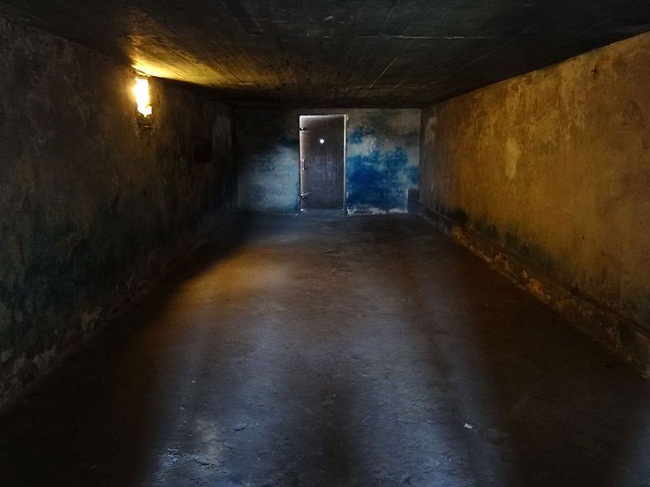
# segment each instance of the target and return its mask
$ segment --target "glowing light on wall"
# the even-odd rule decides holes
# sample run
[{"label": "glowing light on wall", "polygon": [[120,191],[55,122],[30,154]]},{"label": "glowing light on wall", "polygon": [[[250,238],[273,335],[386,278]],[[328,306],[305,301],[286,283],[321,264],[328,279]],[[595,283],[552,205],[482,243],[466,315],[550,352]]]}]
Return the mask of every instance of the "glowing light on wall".
[{"label": "glowing light on wall", "polygon": [[135,84],[133,88],[133,93],[135,97],[137,106],[137,111],[142,115],[146,117],[151,116],[153,112],[151,104],[151,100],[148,80],[145,78],[135,78]]}]

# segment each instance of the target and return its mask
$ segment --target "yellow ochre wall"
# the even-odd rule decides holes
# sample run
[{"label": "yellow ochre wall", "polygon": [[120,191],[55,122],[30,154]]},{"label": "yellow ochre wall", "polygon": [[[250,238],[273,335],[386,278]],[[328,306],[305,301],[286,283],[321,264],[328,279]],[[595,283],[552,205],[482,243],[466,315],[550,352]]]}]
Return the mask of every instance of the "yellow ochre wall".
[{"label": "yellow ochre wall", "polygon": [[650,86],[650,32],[585,54],[556,65],[514,78],[424,109],[422,123],[420,199],[430,217],[461,241],[579,324],[581,328],[647,370],[650,329]]}]

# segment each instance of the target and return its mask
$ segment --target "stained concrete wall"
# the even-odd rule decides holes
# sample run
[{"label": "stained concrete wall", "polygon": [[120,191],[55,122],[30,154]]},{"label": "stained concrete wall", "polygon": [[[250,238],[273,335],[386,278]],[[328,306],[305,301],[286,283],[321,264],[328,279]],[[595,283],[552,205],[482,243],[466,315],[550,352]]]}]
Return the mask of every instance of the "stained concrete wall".
[{"label": "stained concrete wall", "polygon": [[650,326],[650,144],[650,33],[579,56],[560,64],[482,89],[424,110],[420,195],[431,216],[459,239],[493,261],[543,299],[568,314],[587,331],[644,368],[648,368],[648,333]]},{"label": "stained concrete wall", "polygon": [[237,109],[235,113],[235,153],[238,169],[238,202],[240,210],[267,213],[290,213],[299,211],[299,137],[298,116],[294,112],[283,110],[269,110]]},{"label": "stained concrete wall", "polygon": [[299,115],[336,114],[347,114],[346,197],[348,214],[402,212],[407,210],[407,190],[418,186],[420,110],[414,109],[263,110],[257,109],[240,109],[236,111],[235,133],[239,175],[239,205],[241,209],[259,212],[293,213],[299,211]]},{"label": "stained concrete wall", "polygon": [[33,378],[72,345],[125,306],[151,282],[201,239],[217,236],[215,232],[228,221],[236,205],[235,173],[231,153],[231,116],[226,108],[210,101],[204,94],[153,80],[155,115],[153,130],[140,130],[136,125],[130,89],[134,73],[94,53],[50,35],[0,20],[0,166],[0,381],[0,403]]}]

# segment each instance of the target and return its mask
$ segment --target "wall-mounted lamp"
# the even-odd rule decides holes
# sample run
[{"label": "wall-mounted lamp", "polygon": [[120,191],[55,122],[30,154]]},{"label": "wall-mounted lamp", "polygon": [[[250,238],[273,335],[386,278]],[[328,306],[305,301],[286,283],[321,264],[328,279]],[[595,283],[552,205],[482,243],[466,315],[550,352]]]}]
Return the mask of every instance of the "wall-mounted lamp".
[{"label": "wall-mounted lamp", "polygon": [[133,87],[133,92],[136,103],[136,117],[138,124],[142,128],[152,128],[153,113],[153,109],[151,104],[151,100],[149,84],[148,78],[136,77],[134,86]]}]

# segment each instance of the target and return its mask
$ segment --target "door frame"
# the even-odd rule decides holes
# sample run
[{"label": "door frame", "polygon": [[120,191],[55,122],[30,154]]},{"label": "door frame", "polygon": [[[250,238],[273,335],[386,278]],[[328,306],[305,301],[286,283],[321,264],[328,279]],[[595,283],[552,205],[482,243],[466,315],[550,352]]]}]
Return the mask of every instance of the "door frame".
[{"label": "door frame", "polygon": [[343,172],[343,193],[342,210],[320,210],[325,212],[337,212],[342,211],[345,215],[347,212],[347,133],[348,115],[345,113],[317,113],[315,114],[299,115],[299,160],[298,163],[299,189],[298,199],[299,197],[300,213],[305,213],[303,214],[318,212],[319,210],[307,209],[303,208],[304,196],[303,179],[304,167],[304,163],[302,137],[300,135],[303,131],[302,126],[303,118],[334,118],[343,117]]}]

